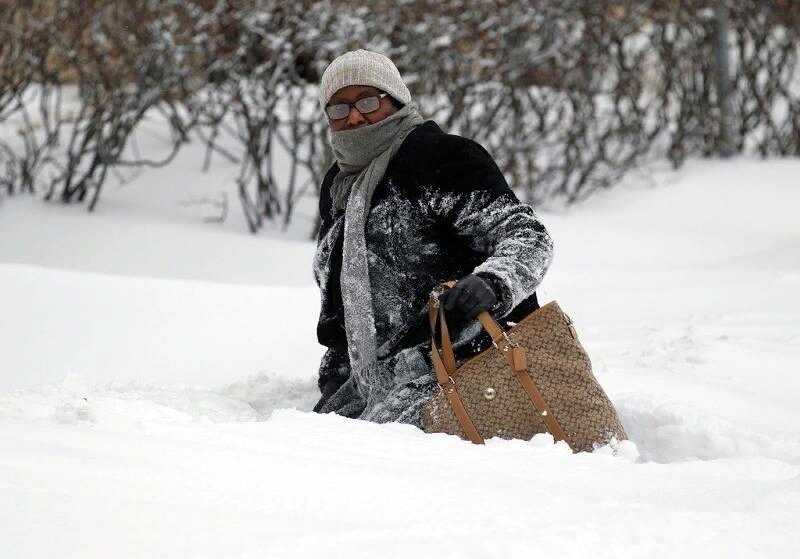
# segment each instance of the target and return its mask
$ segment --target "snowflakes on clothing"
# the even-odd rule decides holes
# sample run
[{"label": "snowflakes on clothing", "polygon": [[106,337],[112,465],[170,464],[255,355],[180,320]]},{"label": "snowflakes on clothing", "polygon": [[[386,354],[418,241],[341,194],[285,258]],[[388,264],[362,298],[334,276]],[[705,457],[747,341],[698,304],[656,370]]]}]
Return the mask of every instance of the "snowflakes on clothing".
[{"label": "snowflakes on clothing", "polygon": [[[431,290],[443,281],[478,273],[496,288],[498,303],[490,312],[497,319],[516,321],[538,307],[535,291],[552,261],[553,241],[531,206],[518,200],[489,154],[480,144],[466,138],[445,133],[432,121],[427,121],[411,132],[391,162],[374,194],[367,221],[365,235],[374,314],[379,368],[366,387],[356,386],[350,374],[339,280],[342,252],[343,210],[331,211],[330,185],[338,169],[334,164],[323,181],[320,199],[321,225],[312,271],[321,292],[321,310],[317,328],[318,341],[328,348],[319,366],[319,385],[323,395],[315,410],[380,422],[396,421],[419,425],[419,409],[437,387],[430,357],[430,336],[426,308]],[[448,320],[458,364],[488,347],[491,341],[477,320],[466,321]]]}]

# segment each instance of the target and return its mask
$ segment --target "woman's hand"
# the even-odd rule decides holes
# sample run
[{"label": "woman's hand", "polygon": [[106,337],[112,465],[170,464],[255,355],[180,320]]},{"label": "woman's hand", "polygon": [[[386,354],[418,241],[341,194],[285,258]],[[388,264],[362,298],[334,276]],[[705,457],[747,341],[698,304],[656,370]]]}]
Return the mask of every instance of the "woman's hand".
[{"label": "woman's hand", "polygon": [[491,286],[479,276],[472,274],[458,281],[454,287],[439,295],[438,299],[446,311],[455,311],[456,316],[460,315],[472,321],[483,310],[491,310],[497,303],[497,298]]}]

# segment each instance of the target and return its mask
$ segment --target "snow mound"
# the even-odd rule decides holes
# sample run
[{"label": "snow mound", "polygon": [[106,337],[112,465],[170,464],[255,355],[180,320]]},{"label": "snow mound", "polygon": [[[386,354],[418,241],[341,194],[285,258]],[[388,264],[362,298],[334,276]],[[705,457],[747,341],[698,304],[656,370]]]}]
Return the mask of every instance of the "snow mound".
[{"label": "snow mound", "polygon": [[207,386],[221,385],[267,368],[284,376],[306,380],[316,376],[323,350],[316,341],[315,330],[320,307],[317,287],[225,284],[194,280],[125,276],[72,271],[0,262],[0,310],[12,320],[0,320],[0,392],[57,383],[70,374],[82,375],[96,385],[113,382],[201,384]]},{"label": "snow mound", "polygon": [[79,375],[68,375],[62,382],[0,394],[0,418],[38,423],[76,424],[80,423],[114,425],[126,424],[171,423],[178,424],[198,422],[204,423],[249,422],[266,420],[277,407],[310,410],[318,399],[318,390],[315,381],[290,380],[267,372],[261,372],[242,381],[214,388],[176,384],[160,384],[138,382],[110,383],[103,387],[90,388],[86,380]]},{"label": "snow mound", "polygon": [[712,460],[725,458],[762,456],[800,465],[800,442],[794,439],[747,429],[738,424],[678,402],[661,400],[651,397],[639,395],[619,398],[615,403],[628,435],[636,444],[641,454],[642,460],[663,463],[693,460]]}]

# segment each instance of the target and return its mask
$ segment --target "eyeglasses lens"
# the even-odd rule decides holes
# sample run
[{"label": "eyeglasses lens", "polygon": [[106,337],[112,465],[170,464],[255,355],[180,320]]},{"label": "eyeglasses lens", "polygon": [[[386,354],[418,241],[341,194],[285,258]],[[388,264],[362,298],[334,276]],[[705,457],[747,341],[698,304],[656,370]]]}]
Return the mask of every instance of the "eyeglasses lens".
[{"label": "eyeglasses lens", "polygon": [[355,106],[359,112],[363,113],[367,113],[375,111],[379,108],[380,102],[379,97],[375,96],[371,96],[360,99],[356,101]]},{"label": "eyeglasses lens", "polygon": [[[379,109],[380,105],[380,99],[377,95],[358,99],[353,105],[360,113],[365,114],[373,112]],[[349,115],[351,105],[344,103],[331,105],[326,108],[326,112],[331,120],[337,120],[345,118]]]},{"label": "eyeglasses lens", "polygon": [[337,104],[326,107],[326,111],[330,119],[335,120],[342,119],[348,116],[351,107],[347,104]]}]

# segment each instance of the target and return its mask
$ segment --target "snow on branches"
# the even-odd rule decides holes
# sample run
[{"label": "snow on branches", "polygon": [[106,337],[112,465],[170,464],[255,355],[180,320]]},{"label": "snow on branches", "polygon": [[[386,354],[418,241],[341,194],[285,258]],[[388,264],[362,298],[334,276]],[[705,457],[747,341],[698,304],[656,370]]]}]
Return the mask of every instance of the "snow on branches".
[{"label": "snow on branches", "polygon": [[[668,157],[676,167],[691,155],[708,156],[722,151],[721,106],[730,107],[733,149],[768,155],[800,155],[800,105],[798,101],[799,12],[786,0],[729,2],[728,46],[721,45],[717,3],[707,0],[594,2],[583,0],[531,2],[524,0],[377,0],[368,3],[349,0],[119,0],[36,0],[8,3],[0,33],[0,193],[43,192],[47,199],[95,204],[109,176],[122,180],[144,167],[168,164],[186,141],[197,140],[208,148],[202,164],[206,169],[221,157],[240,166],[236,186],[250,229],[256,232],[266,219],[289,222],[299,196],[315,193],[331,160],[326,121],[316,102],[316,87],[324,67],[338,54],[357,47],[381,51],[394,60],[424,112],[448,131],[468,136],[485,145],[519,194],[531,204],[559,198],[571,203],[611,184],[646,157]],[[137,148],[136,133],[150,116],[166,121],[170,137],[159,154],[141,154]],[[721,96],[717,89],[720,47],[731,61],[730,92]]]}]

